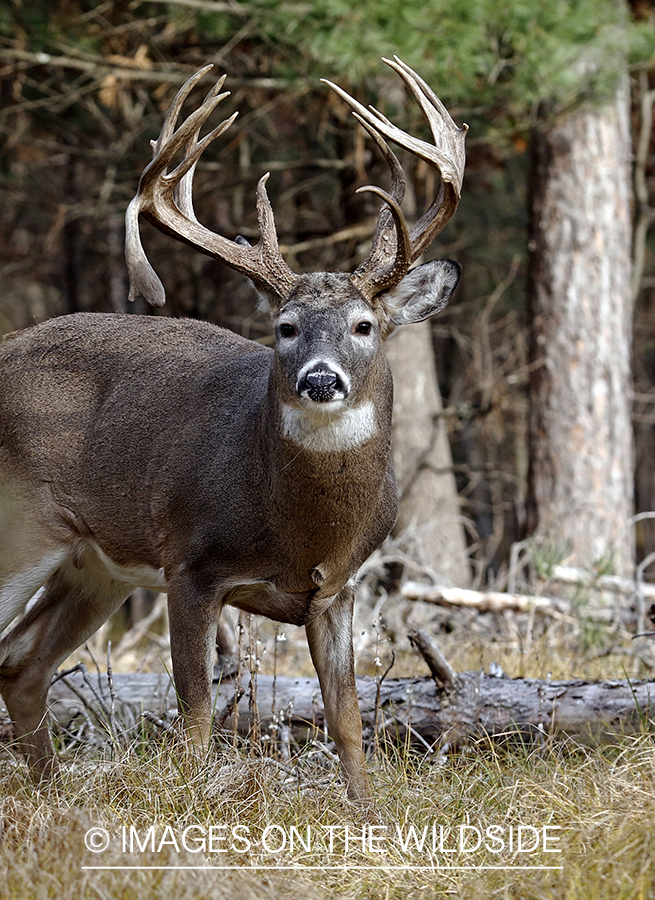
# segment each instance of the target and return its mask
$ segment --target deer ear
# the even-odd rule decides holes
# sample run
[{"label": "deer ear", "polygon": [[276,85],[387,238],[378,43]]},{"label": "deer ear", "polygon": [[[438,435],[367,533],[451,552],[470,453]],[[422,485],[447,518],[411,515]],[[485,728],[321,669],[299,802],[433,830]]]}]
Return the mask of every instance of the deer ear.
[{"label": "deer ear", "polygon": [[422,321],[441,311],[448,303],[460,279],[461,267],[457,262],[447,259],[428,262],[418,266],[410,271],[396,287],[386,293],[380,298],[389,312],[391,325],[403,325]]}]

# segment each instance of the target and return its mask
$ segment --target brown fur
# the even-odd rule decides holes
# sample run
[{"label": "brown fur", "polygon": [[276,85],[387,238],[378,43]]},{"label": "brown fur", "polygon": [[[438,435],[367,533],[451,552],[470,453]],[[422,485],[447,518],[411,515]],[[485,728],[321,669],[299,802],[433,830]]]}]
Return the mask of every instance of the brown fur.
[{"label": "brown fur", "polygon": [[[233,115],[199,142],[200,128],[224,97],[221,78],[194,114],[176,128],[182,103],[212,66],[197,71],[177,93],[126,216],[126,253],[131,299],[141,295],[157,307],[165,301],[164,289],[140,245],[139,217],[251,277],[272,317],[278,343],[273,351],[203,323],[154,317],[79,315],[57,319],[13,337],[0,347],[0,626],[3,630],[43,585],[32,609],[0,643],[0,687],[22,748],[38,776],[50,771],[54,760],[45,721],[47,687],[55,668],[112,613],[136,585],[166,588],[168,595],[172,660],[177,692],[193,738],[207,744],[211,726],[211,675],[219,612],[225,603],[305,627],[322,690],[327,719],[354,799],[369,797],[355,684],[352,641],[353,579],[359,567],[390,530],[396,517],[397,497],[390,452],[392,383],[382,341],[395,326],[420,321],[444,308],[460,277],[458,264],[440,259],[409,270],[457,209],[463,173],[465,127],[460,130],[427,85],[398,58],[386,61],[410,89],[429,121],[434,145],[413,138],[333,85],[377,143],[391,170],[391,193],[367,186],[384,201],[369,256],[353,274],[295,274],[280,253],[264,175],[256,190],[261,239],[253,248],[242,237],[232,241],[203,227],[193,213],[192,179],[199,153],[234,121]],[[410,232],[401,211],[405,178],[383,135],[400,144],[440,172],[438,195]]]},{"label": "brown fur", "polygon": [[[53,756],[45,723],[46,688],[56,667],[118,607],[136,584],[154,586],[159,578],[168,590],[172,655],[176,688],[193,735],[206,744],[211,722],[211,678],[218,614],[225,603],[284,622],[305,626],[323,691],[327,717],[354,799],[368,796],[354,677],[351,630],[354,575],[394,525],[397,503],[390,451],[392,384],[380,334],[388,323],[381,309],[374,310],[341,275],[300,276],[300,285],[273,315],[277,330],[286,319],[298,325],[296,338],[279,337],[275,352],[205,323],[157,317],[81,314],[53,320],[24,332],[0,347],[0,603],[3,628],[43,583],[43,595],[0,644],[0,686],[22,748],[38,775],[50,771]],[[319,438],[343,413],[321,418],[326,405],[299,396],[297,383],[304,366],[323,357],[349,383],[344,410],[373,409],[364,440],[320,452],[300,444],[285,431],[284,409],[306,416]],[[356,335],[356,324],[363,318],[372,324],[371,336]]]}]

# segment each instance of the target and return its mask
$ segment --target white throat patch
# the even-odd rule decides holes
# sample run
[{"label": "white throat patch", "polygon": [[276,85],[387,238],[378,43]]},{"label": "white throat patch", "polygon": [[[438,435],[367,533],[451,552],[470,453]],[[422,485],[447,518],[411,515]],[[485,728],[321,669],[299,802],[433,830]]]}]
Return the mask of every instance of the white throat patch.
[{"label": "white throat patch", "polygon": [[296,408],[283,403],[282,410],[282,426],[284,435],[307,450],[315,452],[336,452],[355,448],[372,438],[378,432],[374,406],[370,400],[352,408],[336,412],[323,411],[319,408],[315,410]]}]

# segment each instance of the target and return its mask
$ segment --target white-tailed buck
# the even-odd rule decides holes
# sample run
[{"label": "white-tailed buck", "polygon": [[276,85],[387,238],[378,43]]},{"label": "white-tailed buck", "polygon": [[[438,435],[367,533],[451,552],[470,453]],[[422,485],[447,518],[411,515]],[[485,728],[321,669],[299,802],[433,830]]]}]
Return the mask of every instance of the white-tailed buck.
[{"label": "white-tailed buck", "polygon": [[[257,206],[261,237],[255,246],[212,233],[198,222],[191,202],[195,165],[206,146],[231,125],[234,115],[199,140],[200,129],[224,97],[222,77],[197,110],[175,129],[183,102],[212,66],[198,71],[176,95],[127,214],[126,254],[133,297],[161,306],[165,294],[141,247],[138,224],[140,213],[161,230],[249,276],[270,313],[277,341],[273,350],[201,321],[113,314],[79,314],[57,318],[8,338],[0,350],[0,629],[6,628],[42,586],[38,599],[0,643],[0,690],[11,716],[19,746],[39,777],[52,770],[53,754],[46,722],[46,696],[55,668],[118,608],[137,585],[168,592],[174,682],[192,737],[206,746],[211,730],[211,678],[218,617],[224,603],[286,623],[304,625],[322,689],[327,720],[353,799],[369,796],[354,675],[351,629],[354,578],[360,566],[391,530],[397,514],[397,493],[390,453],[392,382],[382,343],[393,327],[423,320],[445,307],[460,277],[457,263],[441,259],[409,269],[456,211],[463,174],[465,136],[427,84],[400,60],[386,61],[400,75],[429,120],[434,144],[405,134],[373,108],[366,109],[332,84],[376,142],[391,170],[391,191],[367,185],[383,202],[369,256],[353,273],[294,274],[281,257],[264,176],[257,187]],[[433,166],[440,175],[438,193],[428,210],[410,229],[400,209],[406,180],[386,137]]]}]

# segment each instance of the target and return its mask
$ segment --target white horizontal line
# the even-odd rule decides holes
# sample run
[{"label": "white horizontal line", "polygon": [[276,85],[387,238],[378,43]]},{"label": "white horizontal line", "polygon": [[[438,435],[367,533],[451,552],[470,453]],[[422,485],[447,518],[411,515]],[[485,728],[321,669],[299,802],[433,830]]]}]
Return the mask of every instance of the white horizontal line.
[{"label": "white horizontal line", "polygon": [[82,870],[92,871],[97,870],[225,870],[243,871],[250,870],[286,871],[290,869],[303,870],[332,870],[343,871],[364,870],[423,871],[446,870],[504,870],[513,871],[526,870],[557,871],[562,870],[564,866],[545,866],[489,865],[471,866],[463,865],[457,866],[436,864],[419,866],[405,865],[398,866],[381,864],[377,865],[354,865],[342,866],[320,865],[281,865],[277,866],[265,865],[249,865],[245,866],[233,865],[215,866],[211,865],[197,866],[81,866]]}]

